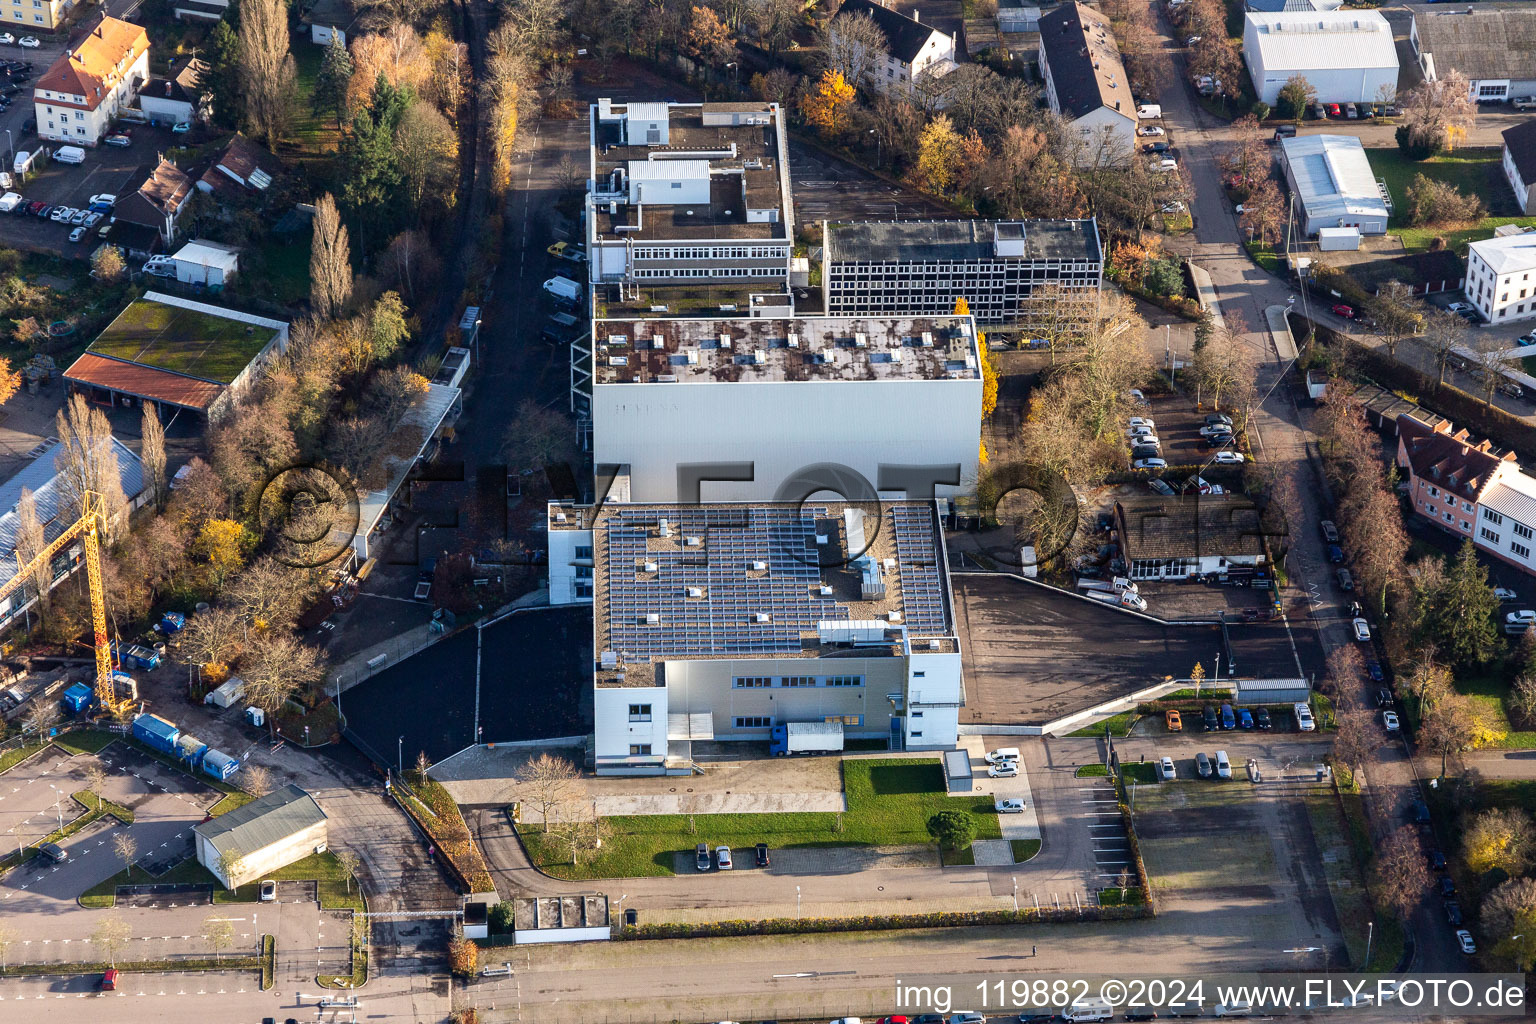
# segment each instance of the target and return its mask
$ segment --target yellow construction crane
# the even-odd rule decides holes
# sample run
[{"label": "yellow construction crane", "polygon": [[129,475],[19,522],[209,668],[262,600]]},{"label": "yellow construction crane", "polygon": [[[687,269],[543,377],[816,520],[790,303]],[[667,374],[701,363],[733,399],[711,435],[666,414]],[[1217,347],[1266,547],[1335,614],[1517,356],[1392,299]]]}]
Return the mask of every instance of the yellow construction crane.
[{"label": "yellow construction crane", "polygon": [[86,492],[83,501],[83,514],[31,560],[22,565],[18,554],[18,571],[12,579],[0,586],[0,601],[22,587],[40,565],[51,565],[53,558],[75,539],[83,536],[85,558],[90,596],[96,666],[95,696],[100,707],[112,714],[117,714],[132,703],[131,699],[121,701],[115,693],[110,643],[107,630],[100,550],[100,538],[106,529],[104,505],[101,497],[93,492]]}]

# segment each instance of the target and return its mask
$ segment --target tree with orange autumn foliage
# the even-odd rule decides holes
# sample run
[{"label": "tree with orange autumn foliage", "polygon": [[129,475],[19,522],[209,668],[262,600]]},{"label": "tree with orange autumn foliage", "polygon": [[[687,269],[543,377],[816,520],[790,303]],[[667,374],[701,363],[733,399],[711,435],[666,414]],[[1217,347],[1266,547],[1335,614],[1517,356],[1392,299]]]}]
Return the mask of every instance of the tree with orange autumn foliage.
[{"label": "tree with orange autumn foliage", "polygon": [[802,101],[802,112],[808,122],[820,129],[824,135],[830,138],[840,135],[848,125],[855,96],[855,88],[845,80],[841,72],[829,68]]}]

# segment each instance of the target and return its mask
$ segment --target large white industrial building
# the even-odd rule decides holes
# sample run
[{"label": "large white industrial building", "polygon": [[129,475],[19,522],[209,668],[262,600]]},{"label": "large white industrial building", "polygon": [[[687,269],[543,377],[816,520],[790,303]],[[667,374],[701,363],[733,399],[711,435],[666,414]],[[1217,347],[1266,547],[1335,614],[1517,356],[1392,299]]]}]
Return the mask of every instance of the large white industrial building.
[{"label": "large white industrial building", "polygon": [[[575,382],[577,405],[590,411],[594,463],[600,476],[617,466],[618,479],[601,490],[637,502],[797,500],[823,488],[796,484],[818,466],[846,467],[864,478],[837,492],[847,498],[951,496],[974,489],[979,453],[982,379],[973,317],[948,315],[931,317],[823,317],[792,319],[696,319],[598,320],[578,361],[592,368]],[[939,486],[926,492],[898,467],[948,467],[928,477]]]},{"label": "large white industrial building", "polygon": [[[774,726],[798,722],[836,722],[847,737],[888,740],[891,749],[944,749],[955,745],[963,693],[961,654],[955,630],[941,523],[934,502],[752,504],[549,506],[551,603],[593,602],[595,766],[598,774],[689,774],[696,744],[723,741],[765,741]],[[559,582],[569,570],[585,571],[583,592]]]},{"label": "large white industrial building", "polygon": [[262,878],[281,868],[325,849],[328,841],[326,815],[312,796],[298,786],[288,785],[225,814],[200,823],[194,829],[197,860],[229,890]]},{"label": "large white industrial building", "polygon": [[1384,17],[1376,10],[1338,10],[1317,12],[1249,13],[1245,15],[1244,54],[1257,98],[1273,107],[1277,104],[1280,91],[1291,77],[1301,75],[1316,91],[1316,100],[1325,103],[1390,102],[1395,98],[1399,68],[1391,27]]},{"label": "large white industrial building", "polygon": [[1487,322],[1496,324],[1536,317],[1536,230],[1472,242],[1469,246],[1464,291],[1469,301]]},{"label": "large white industrial building", "polygon": [[1382,234],[1386,231],[1391,209],[1391,199],[1384,183],[1375,176],[1361,142],[1353,136],[1310,135],[1281,139],[1281,164],[1295,199],[1303,235],[1314,235],[1322,228],[1356,228],[1362,234]]}]

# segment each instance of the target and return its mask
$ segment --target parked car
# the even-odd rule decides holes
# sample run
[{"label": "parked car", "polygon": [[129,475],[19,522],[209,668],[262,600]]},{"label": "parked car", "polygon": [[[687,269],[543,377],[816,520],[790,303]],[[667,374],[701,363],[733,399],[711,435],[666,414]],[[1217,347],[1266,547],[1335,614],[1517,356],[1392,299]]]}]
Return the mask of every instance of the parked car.
[{"label": "parked car", "polygon": [[1391,707],[1395,704],[1395,700],[1389,688],[1381,687],[1375,691],[1374,699],[1376,704],[1380,708],[1386,708]]},{"label": "parked car", "polygon": [[1166,134],[1163,127],[1152,125],[1138,128],[1137,135],[1144,137],[1161,137]]},{"label": "parked car", "polygon": [[1258,729],[1263,730],[1270,730],[1272,726],[1272,719],[1268,708],[1262,706],[1254,710],[1254,717]]},{"label": "parked car", "polygon": [[1354,102],[1344,104],[1345,115],[1347,119],[1358,119],[1359,115],[1358,107]]},{"label": "parked car", "polygon": [[988,765],[987,775],[992,778],[1016,778],[1019,774],[1018,762],[1007,762]]},{"label": "parked car", "polygon": [[1307,732],[1316,731],[1316,725],[1309,706],[1304,703],[1295,703],[1293,707],[1293,712],[1297,720],[1299,731]]},{"label": "parked car", "polygon": [[47,862],[55,864],[62,863],[68,859],[68,852],[54,842],[42,842],[37,847],[38,855]]},{"label": "parked car", "polygon": [[1536,345],[1536,332],[1519,336],[1516,340],[1517,345],[1524,347]]},{"label": "parked car", "polygon": [[1197,774],[1202,778],[1211,778],[1213,770],[1212,763],[1205,753],[1199,751],[1195,757]]},{"label": "parked car", "polygon": [[1172,158],[1166,157],[1149,165],[1149,169],[1155,172],[1169,172],[1177,170],[1178,164],[1176,160]]},{"label": "parked car", "polygon": [[1182,732],[1182,722],[1180,712],[1175,709],[1170,709],[1165,712],[1165,725],[1168,731],[1173,732]]},{"label": "parked car", "polygon": [[35,116],[30,116],[23,122],[22,129],[23,134],[29,134],[35,132],[37,127],[37,121]]},{"label": "parked car", "polygon": [[87,228],[83,226],[76,226],[71,232],[68,240],[72,243],[77,243],[83,239],[87,233]]},{"label": "parked car", "polygon": [[1215,757],[1215,766],[1216,776],[1221,779],[1231,779],[1231,766],[1226,750],[1217,750]]},{"label": "parked car", "polygon": [[188,133],[191,129],[191,122],[177,122],[172,127],[172,132],[178,134],[183,134]]},{"label": "parked car", "polygon": [[1128,421],[1128,426],[1133,429],[1144,427],[1151,431],[1155,431],[1156,427],[1155,421],[1149,417],[1131,417]]},{"label": "parked car", "polygon": [[1461,952],[1466,955],[1474,955],[1477,951],[1477,947],[1470,932],[1465,929],[1459,929],[1455,933]]},{"label": "parked car", "polygon": [[1354,591],[1354,584],[1352,575],[1349,569],[1341,567],[1336,571],[1336,578],[1340,589],[1346,593]]},{"label": "parked car", "polygon": [[101,991],[115,991],[119,978],[119,971],[115,968],[109,968],[103,974],[97,985]]},{"label": "parked car", "polygon": [[1176,493],[1171,486],[1161,479],[1154,478],[1148,480],[1149,489],[1164,496],[1174,496]]},{"label": "parked car", "polygon": [[1219,728],[1219,719],[1214,705],[1207,704],[1202,707],[1202,723],[1205,731],[1213,731]]},{"label": "parked car", "polygon": [[1383,726],[1387,732],[1397,732],[1400,727],[1400,722],[1397,714],[1393,711],[1389,710],[1384,710],[1382,716]]},{"label": "parked car", "polygon": [[1457,892],[1455,881],[1449,874],[1439,876],[1438,882],[1438,890],[1442,898],[1450,898],[1455,896]]},{"label": "parked car", "polygon": [[1431,870],[1437,872],[1444,872],[1447,868],[1447,861],[1443,852],[1437,849],[1430,849],[1426,855]]},{"label": "parked car", "polygon": [[1148,153],[1161,154],[1168,152],[1170,147],[1167,142],[1161,141],[1144,144],[1143,151]]},{"label": "parked car", "polygon": [[1470,303],[1459,301],[1452,301],[1446,307],[1448,311],[1456,314],[1471,313],[1476,313],[1474,308]]},{"label": "parked car", "polygon": [[1143,392],[1139,389],[1132,388],[1127,393],[1129,398],[1142,407],[1146,407],[1150,404]]},{"label": "parked car", "polygon": [[1461,908],[1458,902],[1454,900],[1445,900],[1442,905],[1448,922],[1453,928],[1459,928],[1463,922],[1463,916]]},{"label": "parked car", "polygon": [[1232,427],[1230,423],[1218,422],[1219,423],[1209,424],[1200,428],[1199,432],[1201,436],[1208,437],[1214,435],[1223,435],[1230,436],[1232,432]]},{"label": "parked car", "polygon": [[1345,304],[1340,303],[1332,305],[1331,310],[1335,315],[1345,319],[1354,319],[1355,312],[1353,308]]},{"label": "parked car", "polygon": [[1165,756],[1158,761],[1160,778],[1166,781],[1172,780],[1176,778],[1176,772],[1174,763],[1171,757]]},{"label": "parked car", "polygon": [[1022,813],[1025,808],[1024,801],[1020,798],[1004,798],[995,800],[995,810],[999,813]]},{"label": "parked car", "polygon": [[1509,635],[1520,635],[1536,624],[1536,612],[1528,608],[1506,613],[1504,623],[1504,632]]},{"label": "parked car", "polygon": [[83,209],[77,209],[72,211],[69,222],[75,226],[83,225],[87,216],[90,211]]},{"label": "parked car", "polygon": [[1335,118],[1341,118],[1343,115],[1340,105],[1336,103],[1327,104],[1327,111],[1329,116]]},{"label": "parked car", "polygon": [[731,851],[728,846],[722,845],[717,848],[716,853],[716,860],[719,870],[731,870],[733,866]]},{"label": "parked car", "polygon": [[1498,387],[1499,392],[1511,398],[1521,399],[1526,397],[1522,387],[1512,381],[1504,380]]},{"label": "parked car", "polygon": [[1222,465],[1231,465],[1242,464],[1245,462],[1245,458],[1241,453],[1228,450],[1217,451],[1214,458],[1214,463]]},{"label": "parked car", "polygon": [[1344,559],[1344,553],[1342,547],[1337,544],[1327,544],[1326,551],[1329,561],[1336,564],[1341,563]]},{"label": "parked car", "polygon": [[1241,708],[1237,710],[1238,724],[1240,728],[1249,730],[1253,729],[1255,724],[1253,716],[1250,710],[1246,708]]},{"label": "parked car", "polygon": [[275,880],[271,879],[267,879],[260,882],[259,893],[259,900],[262,902],[270,902],[276,900],[277,884]]},{"label": "parked car", "polygon": [[1141,458],[1132,463],[1132,469],[1145,470],[1159,470],[1166,469],[1167,465],[1166,461],[1160,458]]},{"label": "parked car", "polygon": [[696,845],[696,870],[701,871],[709,871],[712,865],[708,844],[704,843],[700,843]]},{"label": "parked car", "polygon": [[1285,138],[1292,138],[1297,136],[1297,126],[1293,125],[1283,125],[1277,128],[1273,136],[1276,141]]},{"label": "parked car", "polygon": [[1370,680],[1375,683],[1380,683],[1384,681],[1384,671],[1380,663],[1373,659],[1368,659],[1365,664],[1365,673]]},{"label": "parked car", "polygon": [[1206,416],[1204,423],[1205,426],[1219,425],[1225,425],[1229,430],[1232,426],[1233,422],[1229,415],[1218,413],[1214,413]]},{"label": "parked car", "polygon": [[1512,589],[1500,586],[1495,586],[1493,590],[1495,597],[1501,602],[1509,602],[1518,600],[1518,594]]},{"label": "parked car", "polygon": [[130,146],[132,141],[129,136],[119,133],[116,133],[105,136],[102,140],[104,145],[122,148]]},{"label": "parked car", "polygon": [[1369,642],[1371,638],[1369,623],[1362,617],[1356,617],[1351,622],[1354,639],[1360,642]]},{"label": "parked car", "polygon": [[1220,707],[1221,727],[1224,730],[1231,730],[1236,728],[1237,724],[1236,716],[1230,703],[1223,702]]}]

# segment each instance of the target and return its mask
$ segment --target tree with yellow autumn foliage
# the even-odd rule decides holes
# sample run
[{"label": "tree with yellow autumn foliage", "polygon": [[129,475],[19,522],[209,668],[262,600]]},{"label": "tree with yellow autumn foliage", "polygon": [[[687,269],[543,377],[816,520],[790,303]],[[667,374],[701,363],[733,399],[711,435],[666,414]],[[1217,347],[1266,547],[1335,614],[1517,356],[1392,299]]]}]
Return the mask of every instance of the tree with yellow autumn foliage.
[{"label": "tree with yellow autumn foliage", "polygon": [[1480,875],[1497,868],[1509,875],[1518,875],[1530,866],[1536,853],[1536,824],[1529,813],[1517,808],[1494,808],[1481,812],[1472,818],[1464,833],[1464,857],[1469,868]]},{"label": "tree with yellow autumn foliage", "polygon": [[221,588],[227,579],[245,565],[245,560],[256,539],[241,523],[228,519],[214,519],[207,522],[198,533],[193,543],[193,553],[205,563],[205,571],[208,581],[215,588]]},{"label": "tree with yellow autumn foliage", "polygon": [[851,109],[856,95],[854,87],[845,80],[841,72],[828,68],[802,101],[802,112],[808,122],[820,129],[823,135],[830,138],[840,135],[848,125]]},{"label": "tree with yellow autumn foliage", "polygon": [[914,176],[914,185],[928,192],[941,195],[947,194],[956,179],[957,168],[962,147],[962,141],[948,115],[941,114],[934,117],[923,129],[919,138],[918,153]]}]

